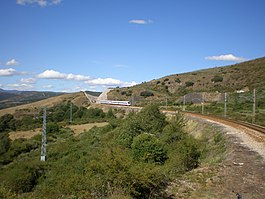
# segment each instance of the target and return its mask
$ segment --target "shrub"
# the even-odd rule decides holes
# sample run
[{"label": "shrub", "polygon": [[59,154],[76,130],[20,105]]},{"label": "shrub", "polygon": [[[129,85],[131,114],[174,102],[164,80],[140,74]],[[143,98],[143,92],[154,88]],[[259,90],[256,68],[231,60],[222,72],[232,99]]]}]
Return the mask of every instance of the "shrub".
[{"label": "shrub", "polygon": [[152,135],[144,133],[139,135],[133,139],[133,142],[131,147],[133,156],[136,160],[138,160],[146,162],[161,164],[163,164],[167,158],[167,153],[162,144],[154,135]]},{"label": "shrub", "polygon": [[160,84],[162,82],[158,81],[157,80],[156,84]]},{"label": "shrub", "polygon": [[193,169],[198,167],[199,163],[199,158],[201,154],[200,150],[199,149],[198,143],[194,138],[190,137],[186,137],[186,138],[181,140],[178,144],[178,150],[181,157],[181,160],[183,165],[187,172]]},{"label": "shrub", "polygon": [[154,96],[154,94],[150,91],[142,91],[140,94],[140,96],[142,96],[146,98],[147,97]]},{"label": "shrub", "polygon": [[38,178],[44,173],[44,166],[41,162],[33,161],[29,161],[31,162],[23,161],[25,162],[20,162],[15,164],[12,168],[10,168],[4,172],[0,178],[0,180],[3,176],[5,180],[3,181],[5,186],[6,187],[12,191],[18,193],[30,192],[37,183]]},{"label": "shrub", "polygon": [[126,91],[122,91],[121,94],[122,95],[126,95],[128,93]]},{"label": "shrub", "polygon": [[1,117],[0,118],[0,132],[11,130],[9,129],[12,128],[13,125],[10,125],[10,121],[11,123],[13,119],[14,121],[14,119],[13,115],[9,114],[6,114]]},{"label": "shrub", "polygon": [[180,140],[185,137],[185,135],[182,130],[185,125],[185,123],[184,118],[180,115],[176,115],[175,117],[171,119],[170,123],[164,128],[162,134],[159,136],[161,136],[160,140],[167,144],[170,144]]},{"label": "shrub", "polygon": [[151,133],[156,133],[162,131],[162,130],[166,125],[167,124],[166,120],[166,116],[162,113],[160,111],[158,105],[148,105],[142,109],[140,113],[137,114],[137,117],[139,121],[144,132]]},{"label": "shrub", "polygon": [[58,133],[60,129],[60,127],[57,123],[49,122],[48,124],[47,122],[46,130],[47,134],[56,133]]},{"label": "shrub", "polygon": [[189,87],[194,85],[194,83],[189,81],[187,82],[185,82],[186,87]]},{"label": "shrub", "polygon": [[132,116],[125,122],[121,126],[118,130],[118,134],[119,134],[117,139],[118,143],[125,147],[130,148],[133,141],[133,138],[138,135],[142,132],[142,128],[140,123],[139,120],[137,120],[135,116]]},{"label": "shrub", "polygon": [[2,132],[0,132],[0,155],[3,154],[8,151],[8,148],[9,150],[11,139],[10,141],[8,133]]},{"label": "shrub", "polygon": [[223,81],[223,77],[219,76],[213,76],[215,77],[210,80],[215,83],[218,82],[222,82]]},{"label": "shrub", "polygon": [[178,77],[175,81],[175,82],[180,83],[181,83],[181,81]]}]

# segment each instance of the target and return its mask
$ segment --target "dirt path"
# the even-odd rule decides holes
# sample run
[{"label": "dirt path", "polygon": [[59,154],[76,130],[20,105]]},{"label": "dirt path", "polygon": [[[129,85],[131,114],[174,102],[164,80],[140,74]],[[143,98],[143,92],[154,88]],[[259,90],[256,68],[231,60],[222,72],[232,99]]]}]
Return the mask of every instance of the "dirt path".
[{"label": "dirt path", "polygon": [[251,135],[244,131],[248,131],[246,130],[239,129],[216,122],[209,120],[201,119],[193,117],[189,117],[200,122],[206,122],[211,124],[220,126],[224,134],[226,140],[226,144],[228,152],[223,162],[218,166],[214,172],[214,176],[206,183],[208,187],[204,187],[205,191],[196,191],[201,193],[198,195],[195,190],[189,198],[220,198],[224,199],[237,198],[235,193],[240,193],[243,199],[261,199],[265,198],[265,147],[264,142],[255,140]]}]

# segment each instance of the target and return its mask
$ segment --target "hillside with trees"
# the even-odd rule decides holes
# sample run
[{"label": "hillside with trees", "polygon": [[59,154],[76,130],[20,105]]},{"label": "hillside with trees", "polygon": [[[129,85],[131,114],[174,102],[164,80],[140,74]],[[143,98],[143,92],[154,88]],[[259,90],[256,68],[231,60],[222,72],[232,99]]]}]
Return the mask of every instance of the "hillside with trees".
[{"label": "hillside with trees", "polygon": [[170,183],[188,172],[211,160],[212,165],[214,156],[216,164],[223,153],[224,146],[219,133],[208,136],[201,136],[197,140],[184,129],[186,122],[181,115],[176,115],[170,119],[160,112],[157,105],[151,105],[144,108],[138,113],[131,113],[126,119],[118,119],[110,113],[104,115],[101,110],[85,110],[75,107],[74,116],[83,119],[105,119],[109,120],[109,125],[99,128],[93,128],[75,138],[69,128],[61,126],[57,116],[61,115],[64,121],[66,113],[63,106],[58,106],[53,109],[48,117],[51,122],[47,127],[48,144],[47,149],[47,162],[40,162],[40,147],[41,139],[40,134],[30,139],[19,139],[12,141],[8,138],[8,132],[14,119],[9,115],[4,116],[1,121],[1,128],[0,151],[0,198],[15,198],[19,197],[34,198],[59,198],[63,197],[94,198],[170,198],[170,194],[166,190]]}]

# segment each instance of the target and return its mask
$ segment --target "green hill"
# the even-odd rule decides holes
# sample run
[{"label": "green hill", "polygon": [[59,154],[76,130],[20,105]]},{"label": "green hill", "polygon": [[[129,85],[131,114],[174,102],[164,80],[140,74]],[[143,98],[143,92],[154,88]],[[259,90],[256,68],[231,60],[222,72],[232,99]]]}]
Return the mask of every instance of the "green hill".
[{"label": "green hill", "polygon": [[169,97],[178,98],[188,93],[197,92],[220,92],[218,93],[226,92],[230,92],[230,93],[242,90],[247,91],[253,90],[253,88],[261,89],[265,88],[265,57],[257,59],[237,64],[223,67],[218,67],[180,74],[175,74],[167,76],[137,85],[133,87],[119,88],[112,90],[108,95],[108,99],[130,100],[132,96],[136,99],[138,98],[158,99],[165,98],[165,96]]}]

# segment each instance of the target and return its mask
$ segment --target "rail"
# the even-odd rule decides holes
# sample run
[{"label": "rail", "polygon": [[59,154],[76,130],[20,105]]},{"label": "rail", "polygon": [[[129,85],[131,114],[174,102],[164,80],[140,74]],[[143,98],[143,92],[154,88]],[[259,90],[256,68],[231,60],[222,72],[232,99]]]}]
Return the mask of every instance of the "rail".
[{"label": "rail", "polygon": [[181,111],[183,114],[188,115],[192,115],[197,116],[203,118],[211,119],[220,121],[224,121],[230,123],[235,124],[251,129],[259,132],[263,134],[265,134],[265,127],[263,126],[258,125],[249,123],[248,122],[238,121],[222,117],[211,115],[200,114],[198,113],[190,112],[184,111],[186,112]]}]

